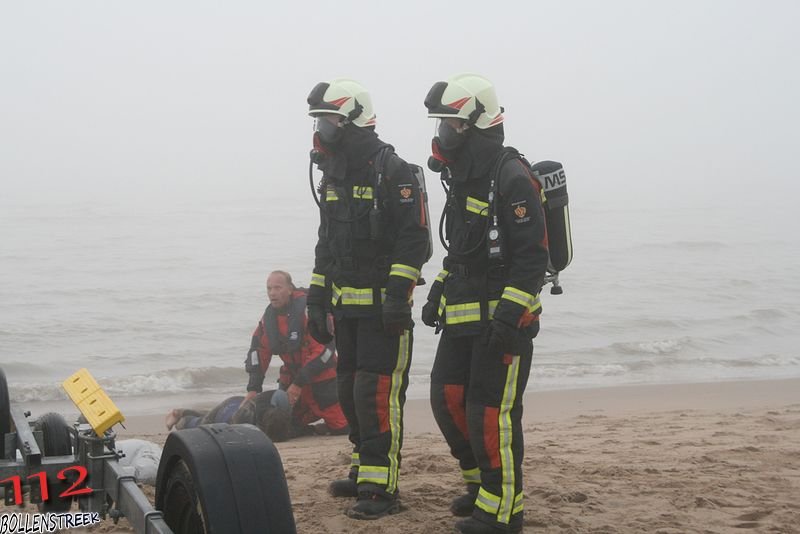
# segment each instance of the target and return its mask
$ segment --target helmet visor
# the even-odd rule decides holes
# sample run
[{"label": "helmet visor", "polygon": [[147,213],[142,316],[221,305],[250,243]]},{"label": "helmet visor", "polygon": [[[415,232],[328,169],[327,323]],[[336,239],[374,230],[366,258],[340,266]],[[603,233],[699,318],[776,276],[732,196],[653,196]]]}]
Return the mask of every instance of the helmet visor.
[{"label": "helmet visor", "polygon": [[343,136],[343,117],[333,114],[323,114],[316,117],[314,126],[315,130],[319,135],[320,139],[325,143],[331,144],[337,142]]}]

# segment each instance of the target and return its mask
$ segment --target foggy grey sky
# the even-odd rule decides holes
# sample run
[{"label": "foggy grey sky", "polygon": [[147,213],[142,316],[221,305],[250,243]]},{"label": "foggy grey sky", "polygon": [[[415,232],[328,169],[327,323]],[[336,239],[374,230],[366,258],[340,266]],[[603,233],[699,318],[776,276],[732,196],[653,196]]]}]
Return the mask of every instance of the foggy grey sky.
[{"label": "foggy grey sky", "polygon": [[651,205],[714,205],[743,200],[788,203],[799,192],[797,159],[800,82],[798,23],[800,4],[788,1],[572,2],[435,2],[429,1],[264,2],[156,1],[0,2],[0,202],[21,205],[63,200],[99,202],[254,197],[269,199],[275,192],[307,202],[307,166],[312,130],[305,98],[316,82],[345,75],[359,80],[370,90],[378,114],[378,133],[409,160],[425,165],[434,128],[421,103],[432,84],[460,71],[474,71],[491,78],[506,109],[506,141],[534,159],[555,159],[565,163],[573,205],[586,206],[602,202]]}]

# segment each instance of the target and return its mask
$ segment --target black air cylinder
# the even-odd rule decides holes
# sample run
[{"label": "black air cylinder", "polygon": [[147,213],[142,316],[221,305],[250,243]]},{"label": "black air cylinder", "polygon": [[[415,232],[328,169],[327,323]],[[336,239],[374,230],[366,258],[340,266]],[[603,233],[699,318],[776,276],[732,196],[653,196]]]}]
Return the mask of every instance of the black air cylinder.
[{"label": "black air cylinder", "polygon": [[559,272],[565,269],[571,262],[573,253],[572,249],[571,232],[565,172],[561,163],[550,161],[541,161],[531,166],[534,174],[542,186],[545,198],[544,207],[549,244],[550,260],[549,271],[554,272]]}]

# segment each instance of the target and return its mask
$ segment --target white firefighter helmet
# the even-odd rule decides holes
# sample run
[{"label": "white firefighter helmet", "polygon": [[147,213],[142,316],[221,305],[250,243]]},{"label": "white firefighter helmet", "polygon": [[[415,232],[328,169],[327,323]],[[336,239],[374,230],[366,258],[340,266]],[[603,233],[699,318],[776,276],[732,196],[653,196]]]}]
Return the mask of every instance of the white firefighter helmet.
[{"label": "white firefighter helmet", "polygon": [[359,127],[369,127],[375,125],[376,119],[370,95],[361,84],[351,79],[340,78],[325,82],[321,82],[316,85],[307,98],[309,106],[309,115],[315,117],[321,114],[335,114],[343,116],[350,122]]},{"label": "white firefighter helmet", "polygon": [[499,105],[493,84],[483,76],[471,73],[463,73],[451,77],[445,82],[437,82],[430,90],[425,100],[425,105],[428,110],[428,117],[435,118],[457,118],[465,120],[469,124],[481,129],[485,129],[494,126],[503,122],[503,108]]}]

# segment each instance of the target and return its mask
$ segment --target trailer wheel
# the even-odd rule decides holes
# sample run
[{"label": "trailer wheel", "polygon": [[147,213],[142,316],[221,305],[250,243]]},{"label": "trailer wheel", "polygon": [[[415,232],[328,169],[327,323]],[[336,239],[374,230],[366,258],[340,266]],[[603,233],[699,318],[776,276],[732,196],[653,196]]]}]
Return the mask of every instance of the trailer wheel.
[{"label": "trailer wheel", "polygon": [[[4,436],[11,431],[10,404],[8,388],[5,375],[2,369],[0,369],[0,452],[3,453],[4,443]],[[1,453],[0,458],[5,457]]]},{"label": "trailer wheel", "polygon": [[208,531],[204,522],[202,509],[190,470],[183,460],[177,460],[164,483],[163,505],[164,519],[175,534],[207,533]]},{"label": "trailer wheel", "polygon": [[[42,451],[44,456],[62,456],[72,454],[72,445],[69,427],[62,415],[57,413],[46,413],[38,418],[34,423],[34,430],[41,431],[43,444]],[[72,506],[72,499],[65,499],[59,498],[60,494],[72,486],[73,480],[51,480],[50,485],[50,498],[46,501],[37,505],[41,514],[67,512]]]},{"label": "trailer wheel", "polygon": [[197,533],[202,534],[295,534],[296,529],[283,467],[277,450],[265,434],[253,425],[212,424],[170,433],[164,446],[157,477],[155,507],[164,513],[165,522],[177,534]]}]

